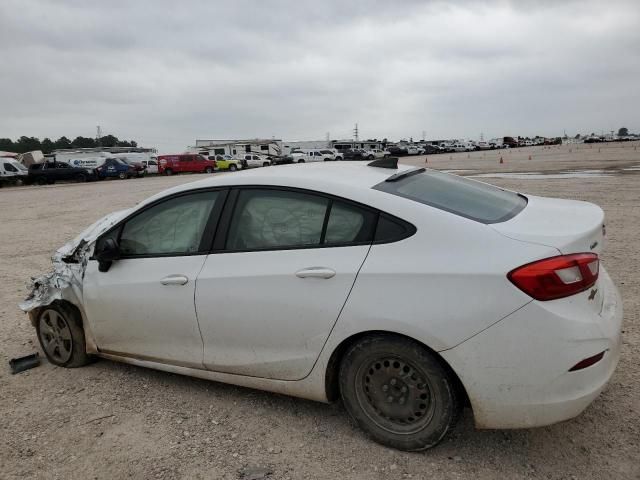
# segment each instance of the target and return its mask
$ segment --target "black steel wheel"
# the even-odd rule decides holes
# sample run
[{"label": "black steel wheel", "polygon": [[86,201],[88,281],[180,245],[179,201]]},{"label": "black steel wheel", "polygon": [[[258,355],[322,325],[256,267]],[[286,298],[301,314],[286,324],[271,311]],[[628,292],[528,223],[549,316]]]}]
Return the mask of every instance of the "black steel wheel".
[{"label": "black steel wheel", "polygon": [[70,307],[60,304],[55,304],[46,307],[39,313],[36,325],[37,336],[43,350],[49,361],[55,365],[67,367],[78,367],[87,364],[90,359],[86,352],[86,345],[84,333],[77,313]]},{"label": "black steel wheel", "polygon": [[231,171],[235,171],[237,170],[237,166],[234,164],[230,164],[229,166],[229,170]]},{"label": "black steel wheel", "polygon": [[402,337],[386,335],[375,335],[362,339],[348,349],[341,364],[339,377],[341,393],[346,409],[359,426],[380,443],[393,448],[410,451],[421,450],[435,446],[455,424],[460,409],[454,380],[447,370],[431,352],[415,341]]}]

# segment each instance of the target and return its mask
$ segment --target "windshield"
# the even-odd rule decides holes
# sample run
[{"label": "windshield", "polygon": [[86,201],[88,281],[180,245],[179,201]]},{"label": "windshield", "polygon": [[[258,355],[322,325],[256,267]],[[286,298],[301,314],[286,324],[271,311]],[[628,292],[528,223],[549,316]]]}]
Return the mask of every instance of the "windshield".
[{"label": "windshield", "polygon": [[373,188],[421,203],[467,218],[486,224],[503,222],[517,215],[527,204],[526,197],[491,185],[457,176],[431,170],[407,175],[395,181],[384,181]]}]

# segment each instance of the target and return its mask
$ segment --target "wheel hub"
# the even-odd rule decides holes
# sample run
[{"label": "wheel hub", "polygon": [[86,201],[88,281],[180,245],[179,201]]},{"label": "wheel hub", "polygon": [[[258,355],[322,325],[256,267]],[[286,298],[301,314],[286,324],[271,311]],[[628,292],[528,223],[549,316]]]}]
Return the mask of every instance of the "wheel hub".
[{"label": "wheel hub", "polygon": [[362,406],[371,413],[371,418],[386,429],[393,431],[407,433],[421,428],[430,421],[433,414],[433,404],[427,379],[420,369],[399,358],[390,357],[373,360],[361,374],[361,383],[364,395]]}]

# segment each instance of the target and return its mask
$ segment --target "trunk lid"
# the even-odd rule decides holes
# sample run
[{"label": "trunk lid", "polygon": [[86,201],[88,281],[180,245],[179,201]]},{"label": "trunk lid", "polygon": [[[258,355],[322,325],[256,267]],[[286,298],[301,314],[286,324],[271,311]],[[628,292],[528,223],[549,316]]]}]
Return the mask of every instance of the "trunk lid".
[{"label": "trunk lid", "polygon": [[[604,211],[599,207],[591,203],[580,201],[528,196],[528,204],[519,214],[505,222],[490,225],[494,230],[507,237],[520,241],[545,245],[556,248],[560,254],[583,253],[591,252],[600,255],[603,250],[605,233],[604,220]],[[603,303],[603,294],[599,278],[595,285],[587,290],[558,301],[571,299],[572,305],[600,313]]]},{"label": "trunk lid", "polygon": [[503,235],[516,240],[544,245],[556,248],[563,254],[589,252],[601,254],[604,244],[604,211],[595,204],[581,201],[528,196],[528,204],[520,213],[506,222],[491,224],[492,228]]}]

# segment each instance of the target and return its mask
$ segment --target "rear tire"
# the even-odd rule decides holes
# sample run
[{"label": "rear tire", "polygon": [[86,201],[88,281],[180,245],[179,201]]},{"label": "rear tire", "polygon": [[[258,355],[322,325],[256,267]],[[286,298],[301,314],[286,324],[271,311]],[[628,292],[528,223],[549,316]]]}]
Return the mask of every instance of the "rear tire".
[{"label": "rear tire", "polygon": [[118,178],[122,180],[127,179],[128,177],[127,173],[121,172],[118,174]]},{"label": "rear tire", "polygon": [[205,173],[209,174],[213,173],[213,168],[211,167],[206,167],[205,172]]},{"label": "rear tire", "polygon": [[305,160],[303,159],[299,159],[297,163],[305,163]]},{"label": "rear tire", "polygon": [[391,448],[408,451],[414,451],[428,449],[438,444],[455,423],[459,415],[460,407],[455,380],[435,355],[415,341],[402,337],[386,335],[373,335],[361,339],[348,349],[340,365],[339,382],[341,395],[346,409],[355,422],[376,441]]},{"label": "rear tire", "polygon": [[172,169],[168,168],[170,169],[166,169],[165,172],[166,175],[169,176],[173,175],[173,173]]},{"label": "rear tire", "polygon": [[263,167],[267,167],[272,165],[268,162],[264,162],[263,165]]},{"label": "rear tire", "polygon": [[369,160],[373,160],[374,158],[374,156],[372,155],[370,155],[366,158]]},{"label": "rear tire", "polygon": [[81,173],[79,174],[77,174],[76,177],[75,176],[77,182],[82,183],[87,182],[87,176]]},{"label": "rear tire", "polygon": [[72,368],[83,366],[90,362],[91,358],[86,352],[86,342],[81,320],[77,312],[66,304],[53,304],[44,308],[39,314],[36,324],[36,331],[41,346],[47,358],[52,364],[63,367]]},{"label": "rear tire", "polygon": [[46,178],[44,177],[38,177],[35,182],[36,184],[41,185],[46,185],[48,182]]},{"label": "rear tire", "polygon": [[237,166],[234,164],[230,164],[229,168],[230,172],[231,170],[232,172],[237,170]]}]

